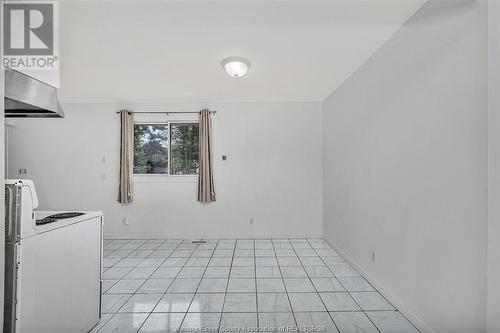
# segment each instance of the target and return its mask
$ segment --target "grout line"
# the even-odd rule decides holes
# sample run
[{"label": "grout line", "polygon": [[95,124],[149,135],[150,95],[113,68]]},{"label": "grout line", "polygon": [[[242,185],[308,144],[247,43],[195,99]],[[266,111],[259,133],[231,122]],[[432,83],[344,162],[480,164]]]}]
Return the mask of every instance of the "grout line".
[{"label": "grout line", "polygon": [[[281,282],[282,282],[285,289],[285,294],[286,292],[287,297],[290,307],[293,318],[295,322],[295,326],[298,330],[298,325],[294,311],[293,307],[292,306],[288,292],[281,269],[281,266],[277,258],[276,251],[274,244],[274,243],[271,238],[271,243],[273,250],[275,254],[276,259],[280,273],[281,277]],[[288,241],[289,242],[290,242],[289,238]],[[293,245],[291,245],[292,247],[293,249]]]},{"label": "grout line", "polygon": [[[112,313],[112,317],[119,312],[119,311],[137,292],[144,284],[149,278],[145,278],[143,283],[139,286],[135,292],[130,294],[128,293],[106,293],[122,280],[143,280],[143,278],[127,279],[125,278],[129,273],[140,265],[148,256],[142,258],[135,266],[131,267],[114,267],[116,264],[129,257],[125,256],[112,266],[107,268],[103,273],[107,271],[108,269],[113,268],[129,268],[129,271],[123,276],[119,279],[101,295],[101,298],[104,294],[113,295],[130,295],[126,300],[116,311],[117,312]],[[159,245],[160,246],[166,242],[166,240]],[[143,244],[139,246],[141,246],[147,242],[147,240]],[[123,246],[129,243],[126,243],[121,246]],[[140,258],[142,257],[132,257],[135,258]],[[108,280],[115,280],[113,279],[105,279]],[[162,265],[160,264],[159,268]],[[132,250],[132,252],[136,250]]]},{"label": "grout line", "polygon": [[[369,320],[373,323],[373,322],[370,317],[365,313],[367,312],[388,311],[392,311],[397,312],[416,329],[417,333],[421,331],[405,316],[383,295],[379,292],[377,288],[376,288],[361,274],[348,262],[345,259],[342,255],[339,255],[346,263],[349,267],[355,271],[359,276],[361,278],[367,282],[367,283],[375,290],[371,292],[376,292],[386,300],[394,309],[395,310],[366,310],[366,311],[362,309],[363,313],[367,316]],[[323,238],[323,241],[327,243],[329,248],[333,250],[338,254],[337,250],[332,248],[329,243],[325,241]],[[359,306],[358,302],[352,296],[348,290],[349,294]],[[339,281],[346,290],[347,290],[344,286],[340,280]],[[353,292],[357,292],[359,293],[361,291],[350,291]],[[328,269],[331,271],[330,267],[327,265]],[[374,323],[374,325],[378,330],[378,328]]]},{"label": "grout line", "polygon": [[[367,319],[371,322],[378,332],[382,332],[380,330],[366,313],[365,311],[360,305],[354,298],[344,285],[342,283],[340,280],[338,280],[339,282],[346,291],[349,296],[356,304],[363,313]],[[327,268],[332,274],[336,278],[337,278],[335,274],[331,270],[328,266],[326,266]],[[335,324],[335,326],[337,326],[331,315],[330,316],[332,320]],[[326,264],[321,256],[319,256],[322,261]],[[313,250],[317,253],[316,249]]]},{"label": "grout line", "polygon": [[[185,312],[182,320],[179,326],[176,330],[176,333],[180,331],[185,320],[189,312],[189,310],[195,297],[197,293],[197,291],[203,279],[203,275],[204,275],[208,266],[208,264],[203,274],[199,281],[197,286],[190,301],[190,303]],[[193,255],[198,247],[196,244],[195,248],[178,273],[172,282],[173,283],[177,278],[189,260]],[[209,263],[214,254],[219,241],[218,240],[215,248],[212,252],[212,254],[209,260]],[[168,288],[165,293],[165,295],[168,290]],[[183,242],[185,241],[184,239]]]},{"label": "grout line", "polygon": [[[274,258],[278,265],[276,266],[261,266],[264,267],[278,267],[281,281],[283,283],[293,317],[297,328],[298,326],[296,315],[291,303],[288,289],[285,283],[285,278],[282,272],[282,268],[277,258],[286,257],[293,257],[297,258],[301,266],[295,266],[302,268],[306,273],[308,279],[314,289],[315,293],[320,299],[326,311],[300,311],[300,313],[315,313],[313,312],[327,313],[338,330],[337,323],[333,320],[332,313],[338,312],[353,313],[358,313],[362,312],[380,333],[379,329],[365,312],[387,312],[392,311],[400,313],[407,321],[408,319],[403,315],[382,295],[382,296],[395,310],[364,310],[352,295],[351,293],[365,293],[376,292],[380,294],[377,289],[372,286],[373,291],[351,291],[347,290],[339,278],[348,278],[351,276],[344,276],[340,277],[335,274],[330,266],[335,266],[337,264],[327,265],[322,255],[318,254],[318,250],[333,250],[329,244],[324,247],[314,247],[308,238],[301,238],[306,241],[301,243],[307,243],[309,248],[298,247],[294,246],[293,239],[287,238],[283,238],[285,244],[290,244],[292,250],[295,256],[277,256],[275,244],[272,238],[263,240],[270,240],[274,256],[269,257],[265,256],[262,258]],[[187,240],[176,239],[168,240],[157,239],[162,243],[152,243],[156,246],[152,249],[139,249],[152,239],[146,239],[134,249],[126,249],[129,253],[122,257],[107,257],[120,259],[115,263],[106,269],[106,271],[112,268],[120,268],[115,266],[126,259],[141,259],[134,267],[120,267],[129,270],[124,276],[119,279],[102,294],[117,295],[121,293],[115,294],[106,293],[119,282],[123,280],[145,280],[132,294],[120,294],[127,296],[125,301],[114,313],[105,313],[110,316],[97,332],[100,332],[113,317],[118,314],[132,314],[138,312],[119,312],[132,297],[137,294],[158,294],[156,293],[137,293],[147,281],[156,279],[152,277],[161,267],[180,267],[174,278],[167,278],[172,280],[150,312],[141,312],[148,314],[138,330],[142,328],[163,298],[174,281],[183,280],[179,276],[185,267],[203,267],[203,266],[186,266],[191,258],[208,258],[206,257],[194,257],[195,253],[199,249],[199,245],[193,245],[195,248],[183,248],[183,245],[187,244]],[[311,275],[306,268],[311,268],[314,267],[325,267],[333,275],[335,280],[345,289],[345,291],[358,306],[360,310],[336,311],[328,311],[326,305],[320,295],[320,293],[312,281],[312,278],[322,278]],[[210,266],[211,258],[229,258],[227,257],[214,257],[220,242],[225,240],[217,239],[214,248],[203,249],[212,251],[208,262],[204,267],[203,273],[191,299],[188,307],[185,312],[175,312],[184,314],[177,330],[179,332],[188,314],[194,300],[199,291],[202,281],[211,278],[205,277],[208,267],[228,267],[226,266]],[[151,266],[145,266],[142,268],[155,267],[152,273],[147,277],[142,277],[127,279],[125,277],[147,259],[155,259],[164,258],[159,265]],[[220,331],[226,298],[229,290],[229,284],[233,267],[241,267],[239,266],[233,266],[238,243],[238,239],[229,239],[233,242],[231,262],[229,268],[219,321],[219,325],[216,331]],[[257,266],[256,262],[257,258],[257,245],[255,239],[244,239],[252,241],[253,247],[253,256],[246,256],[243,258],[253,258],[253,263],[255,287],[257,327],[259,330],[259,311],[257,281]],[[168,258],[173,258],[186,259],[182,266],[162,266]],[[305,257],[320,258],[323,265],[304,266],[303,260]],[[189,257],[172,257],[173,253],[180,249],[185,250],[193,249]],[[169,241],[180,241],[175,248],[160,249],[160,247]],[[129,257],[129,255],[138,250],[143,251],[152,251],[144,257]],[[300,257],[297,251],[306,250],[310,248],[314,251],[314,255],[307,255]],[[157,250],[166,250],[171,251],[166,257],[158,256],[152,256]],[[111,251],[106,257],[117,251],[125,251],[124,247],[129,244],[133,240],[129,240],[116,249]],[[324,293],[339,293],[344,291],[327,291]],[[246,275],[245,277],[235,277],[235,279],[249,279]],[[255,313],[252,311],[243,311],[238,313]],[[304,291],[299,293],[311,293],[311,291]],[[107,245],[112,244],[115,240],[111,240]],[[205,293],[221,293],[217,291],[210,292]],[[250,294],[242,291],[237,293]],[[365,278],[360,273],[358,277]],[[348,262],[344,263],[352,268]],[[289,313],[287,312],[274,312],[277,313]],[[226,313],[232,313],[232,311],[226,311]],[[251,266],[240,266],[243,267],[253,267]],[[296,267],[294,266],[283,266],[286,267]],[[168,314],[174,312],[164,312]],[[267,293],[277,293],[276,291],[272,292]],[[407,322],[414,326],[410,321]],[[326,254],[325,257],[331,257]],[[160,276],[158,279],[164,279]],[[366,282],[371,286],[370,282]],[[230,250],[225,248],[223,250]]]},{"label": "grout line", "polygon": [[[138,332],[146,322],[149,318],[158,304],[159,304],[166,293],[171,284],[174,282],[175,278],[174,278],[165,291],[159,299],[158,301],[149,313],[137,331]],[[150,276],[152,276],[161,266],[168,258],[170,258],[173,253],[183,244],[184,240],[182,240],[176,248],[172,250],[172,251],[162,262],[153,272]],[[145,280],[145,282],[135,291],[134,296],[140,288],[144,285],[149,278]],[[186,261],[179,271],[176,276],[178,275],[184,266],[187,261],[186,259]],[[169,241],[165,240],[162,244],[162,245]],[[194,254],[194,249],[193,252]],[[169,266],[164,266],[167,267]]]},{"label": "grout line", "polygon": [[223,299],[221,312],[219,320],[219,323],[217,328],[217,332],[221,331],[220,330],[220,327],[222,320],[226,298],[228,291],[229,284],[230,278],[231,273],[233,265],[235,251],[236,249],[237,240],[235,239],[231,261],[229,271],[227,278],[226,286]]},{"label": "grout line", "polygon": [[[133,269],[137,268],[145,259],[149,257],[150,256],[146,256],[134,266],[132,268],[128,267],[122,267],[125,268],[130,268],[129,272],[117,281],[105,292],[101,295],[101,297],[109,291],[112,287],[118,283],[123,280],[142,280],[142,278],[132,279],[125,279],[126,275],[130,273]],[[149,278],[145,278],[143,283],[137,289],[134,293],[130,294],[130,295],[124,303],[113,313],[111,313],[111,316],[106,323],[113,317],[117,314],[118,314],[120,309],[131,299],[144,284]],[[106,269],[106,271],[111,268],[113,268],[116,264],[120,262],[124,259],[128,258],[130,257],[126,256],[110,267]],[[126,295],[123,293],[117,293],[115,294],[107,294],[110,295]],[[162,245],[168,241],[164,240],[158,247],[158,248]],[[96,332],[100,332],[101,330],[105,325],[104,323],[104,325]],[[148,240],[145,241],[145,242],[140,245],[139,246],[139,247],[145,244]],[[122,246],[126,246],[124,245],[127,244],[132,240],[127,241],[129,242],[123,244]],[[134,258],[140,258],[142,257],[131,257]],[[161,263],[157,268],[161,267]],[[150,276],[154,274],[155,270]],[[176,247],[177,250],[177,248],[180,244]],[[175,249],[171,252],[175,251]],[[136,250],[132,250],[132,252]]]},{"label": "grout line", "polygon": [[260,325],[259,320],[259,305],[258,298],[257,279],[257,273],[256,256],[255,239],[252,239],[253,249],[254,270],[254,281],[255,287],[256,307],[256,324],[257,326],[256,329],[258,333]]},{"label": "grout line", "polygon": [[[328,315],[336,328],[339,333],[341,331],[340,330],[330,313],[329,314],[328,308],[323,300],[320,295],[316,287],[313,282],[309,273],[305,268],[299,256],[297,255],[298,258],[302,265],[305,272],[309,279],[309,280],[315,291],[317,296],[318,296],[326,310],[328,314]],[[321,261],[326,265],[326,264],[321,257],[317,252],[315,248],[312,247],[307,238],[306,240],[307,242],[311,247]],[[292,243],[292,247],[295,253],[297,254],[295,248]],[[326,266],[328,270],[332,273],[333,276],[335,276],[331,270]],[[341,286],[345,289],[343,285]]]}]

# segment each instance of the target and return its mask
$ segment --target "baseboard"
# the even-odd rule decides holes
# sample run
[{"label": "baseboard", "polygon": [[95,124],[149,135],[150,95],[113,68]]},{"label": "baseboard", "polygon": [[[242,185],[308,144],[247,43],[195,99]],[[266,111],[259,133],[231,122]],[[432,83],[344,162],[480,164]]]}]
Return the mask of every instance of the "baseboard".
[{"label": "baseboard", "polygon": [[385,288],[372,277],[359,265],[353,260],[338,246],[331,240],[323,236],[323,238],[331,247],[335,249],[342,258],[346,261],[363,277],[388,300],[397,308],[400,313],[404,316],[419,330],[423,333],[436,333],[431,329],[415,314],[406,306],[397,299],[390,294]]},{"label": "baseboard", "polygon": [[278,235],[268,236],[244,235],[226,235],[217,237],[215,236],[210,237],[205,235],[206,236],[192,235],[148,235],[133,235],[135,236],[121,234],[117,235],[113,235],[105,234],[103,238],[106,239],[132,240],[137,239],[187,239],[185,240],[199,239],[201,238],[206,240],[217,239],[272,239],[280,239],[280,238],[293,240],[294,239],[321,239],[325,238],[321,235],[309,235],[305,236],[289,235],[284,235],[276,236]]}]

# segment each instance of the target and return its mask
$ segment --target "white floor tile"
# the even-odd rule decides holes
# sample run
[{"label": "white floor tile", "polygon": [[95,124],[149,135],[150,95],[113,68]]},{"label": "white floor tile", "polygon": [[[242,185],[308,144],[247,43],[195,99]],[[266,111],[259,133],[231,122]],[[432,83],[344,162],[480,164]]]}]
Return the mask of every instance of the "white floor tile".
[{"label": "white floor tile", "polygon": [[318,292],[328,292],[345,291],[345,290],[338,280],[335,278],[311,278],[313,284]]},{"label": "white floor tile", "polygon": [[136,267],[131,270],[127,275],[125,275],[124,279],[146,279],[150,277],[157,268],[155,267]]},{"label": "white floor tile", "polygon": [[255,268],[253,267],[233,267],[235,266],[231,267],[230,278],[246,278],[253,277],[255,274]]},{"label": "white floor tile", "polygon": [[284,278],[308,278],[308,276],[304,268],[300,267],[296,267],[284,266],[285,267],[281,267],[281,273]]},{"label": "white floor tile", "polygon": [[216,292],[218,293],[226,291],[228,279],[203,279],[200,284],[198,288],[197,292],[201,293],[205,293]]},{"label": "white floor tile", "polygon": [[301,267],[302,266],[298,258],[299,257],[278,257],[278,262],[280,266],[297,266]]},{"label": "white floor tile", "polygon": [[314,332],[335,333],[339,332],[336,327],[330,316],[327,312],[299,312],[294,314],[299,328],[299,332]]},{"label": "white floor tile", "polygon": [[234,328],[248,327],[248,332],[254,332],[258,322],[261,328],[269,325],[272,331],[290,331],[289,326],[299,325],[301,332],[342,332],[368,333],[372,332],[393,333],[418,332],[403,316],[322,239],[286,238],[275,239],[209,240],[204,244],[194,244],[189,240],[164,240],[160,239],[126,240],[105,240],[106,250],[102,308],[105,316],[92,332],[121,332],[176,332],[181,324],[187,330],[218,328],[220,320],[222,332],[235,332]]},{"label": "white floor tile", "polygon": [[375,290],[364,278],[360,277],[339,277],[338,279],[339,281],[344,287],[347,291],[375,291]]},{"label": "white floor tile", "polygon": [[406,319],[397,311],[378,311],[374,312],[366,312],[367,316],[371,319],[377,328],[383,333],[418,333],[418,330]]},{"label": "white floor tile", "polygon": [[192,257],[190,258],[189,258],[185,265],[186,267],[199,266],[203,266],[203,267],[207,266],[210,260],[210,258],[198,257]]},{"label": "white floor tile", "polygon": [[235,259],[237,257],[254,257],[255,253],[253,249],[236,249],[234,255]]},{"label": "white floor tile", "polygon": [[228,293],[225,299],[223,312],[257,312],[256,294],[244,294],[240,293],[236,294],[232,294]]},{"label": "white floor tile", "polygon": [[194,293],[196,290],[200,282],[200,279],[175,279],[172,283],[167,290],[167,293]]},{"label": "white floor tile", "polygon": [[188,311],[191,301],[195,294],[165,294],[161,299],[153,311],[156,312],[181,312],[183,313]]},{"label": "white floor tile", "polygon": [[119,314],[115,314],[101,329],[98,333],[136,333],[142,325],[147,318],[148,314],[144,313],[121,313]]},{"label": "white floor tile", "polygon": [[281,278],[280,268],[278,267],[258,267],[257,265],[256,270],[256,277],[259,278]]},{"label": "white floor tile", "polygon": [[137,293],[165,293],[170,285],[173,281],[173,279],[149,279],[144,282],[144,284],[138,289]]},{"label": "white floor tile", "polygon": [[233,255],[233,250],[225,249],[216,249],[213,254],[213,257],[227,257],[231,258]]},{"label": "white floor tile", "polygon": [[310,266],[306,267],[305,268],[305,269],[307,273],[311,278],[330,277],[334,277],[334,276],[327,266],[317,267],[313,267],[315,266],[309,267]]},{"label": "white floor tile", "polygon": [[223,333],[240,332],[256,332],[257,326],[257,313],[223,313],[222,316],[219,332]]},{"label": "white floor tile", "polygon": [[[136,266],[139,267],[157,267],[161,265],[165,260],[165,258],[153,258],[149,257],[147,258],[143,258],[143,260]],[[140,257],[139,259],[141,259]]]},{"label": "white floor tile", "polygon": [[111,287],[107,292],[107,294],[124,294],[126,293],[131,294],[135,293],[146,280],[144,279],[126,279],[118,281],[113,287]]},{"label": "white floor tile", "polygon": [[291,312],[291,307],[288,299],[288,295],[285,293],[257,293],[258,311],[261,312]]},{"label": "white floor tile", "polygon": [[267,266],[276,267],[278,266],[278,262],[276,258],[272,257],[257,257],[259,258],[255,258],[255,262],[256,266]]},{"label": "white floor tile", "polygon": [[176,332],[180,326],[185,315],[184,313],[152,313],[147,319],[139,331],[141,333],[172,333]]},{"label": "white floor tile", "polygon": [[102,296],[102,312],[105,313],[116,313],[121,307],[131,296],[130,294],[106,294]]},{"label": "white floor tile", "polygon": [[331,315],[336,325],[341,333],[379,333],[377,329],[363,312],[333,312],[329,314]]},{"label": "white floor tile", "polygon": [[207,267],[207,268],[203,277],[206,278],[225,278],[225,279],[229,278],[230,268],[229,266],[225,267],[211,266]]},{"label": "white floor tile", "polygon": [[329,266],[330,269],[336,277],[358,277],[360,276],[350,265],[346,264],[335,264],[337,265],[333,265]]},{"label": "white floor tile", "polygon": [[103,274],[103,279],[120,279],[122,278],[131,271],[132,268],[112,267],[113,268],[108,268]]},{"label": "white floor tile", "polygon": [[301,262],[303,266],[326,266],[326,264],[322,261],[320,257],[314,256],[304,256],[300,254],[299,255],[299,259]]},{"label": "white floor tile", "polygon": [[351,292],[350,294],[355,300],[363,310],[367,311],[371,310],[375,311],[380,310],[395,310],[395,308],[381,295],[377,292]]},{"label": "white floor tile", "polygon": [[271,249],[259,249],[255,250],[255,257],[275,257],[275,251]]},{"label": "white floor tile", "polygon": [[103,280],[102,283],[102,289],[103,293],[106,293],[112,286],[116,284],[119,280]]},{"label": "white floor tile", "polygon": [[189,258],[184,258],[176,257],[178,258],[169,257],[160,265],[162,266],[166,266],[173,267],[184,266],[188,259]]},{"label": "white floor tile", "polygon": [[278,257],[295,257],[296,255],[295,251],[292,249],[291,248],[291,244],[289,248],[277,249],[275,250],[277,258]]},{"label": "white floor tile", "polygon": [[280,279],[257,279],[257,292],[272,292],[274,293],[285,292],[285,288],[282,280]]},{"label": "white floor tile", "polygon": [[255,266],[255,262],[253,256],[252,258],[242,257],[236,257],[234,258],[233,259],[232,266],[234,267],[238,267],[238,266],[242,267],[246,267],[251,266],[251,267]]},{"label": "white floor tile", "polygon": [[157,304],[162,296],[161,294],[135,294],[130,297],[125,304],[119,309],[118,313],[132,313],[141,312],[150,313],[154,308]]},{"label": "white floor tile", "polygon": [[138,258],[122,258],[118,263],[113,266],[116,267],[125,267],[132,268],[137,266],[144,259]]},{"label": "white floor tile", "polygon": [[258,313],[259,323],[259,329],[266,332],[293,332],[293,328],[296,327],[295,319],[291,313]]},{"label": "white floor tile", "polygon": [[309,311],[326,311],[325,306],[320,298],[317,293],[290,293],[288,294],[290,301],[291,305],[294,312]]},{"label": "white floor tile", "polygon": [[235,293],[240,292],[247,293],[256,292],[256,284],[255,279],[230,279],[228,285],[228,287],[227,292],[231,293]]},{"label": "white floor tile", "polygon": [[293,292],[315,292],[314,286],[312,284],[308,278],[285,278],[283,279],[285,284],[286,290],[288,293]]},{"label": "white floor tile", "polygon": [[209,294],[196,294],[191,303],[189,308],[189,312],[222,312],[223,305],[225,296],[225,294],[221,293],[213,293]]},{"label": "white floor tile", "polygon": [[98,323],[89,333],[96,333],[98,332],[100,328],[102,328],[113,315],[114,314],[105,313],[104,315],[103,313]]},{"label": "white floor tile", "polygon": [[181,270],[178,275],[177,278],[202,278],[205,271],[205,267],[188,267],[184,266]]},{"label": "white floor tile", "polygon": [[219,326],[221,315],[220,313],[188,313],[185,318],[182,324],[181,328],[179,332],[201,332],[205,331],[212,332],[216,332]]},{"label": "white floor tile", "polygon": [[320,296],[324,303],[328,311],[359,311],[360,309],[352,297],[346,292],[335,292],[333,293],[320,293]]},{"label": "white floor tile", "polygon": [[228,257],[212,257],[209,263],[209,266],[231,266],[232,258]]},{"label": "white floor tile", "polygon": [[178,267],[160,266],[151,276],[151,278],[175,278],[180,271],[182,267]]}]

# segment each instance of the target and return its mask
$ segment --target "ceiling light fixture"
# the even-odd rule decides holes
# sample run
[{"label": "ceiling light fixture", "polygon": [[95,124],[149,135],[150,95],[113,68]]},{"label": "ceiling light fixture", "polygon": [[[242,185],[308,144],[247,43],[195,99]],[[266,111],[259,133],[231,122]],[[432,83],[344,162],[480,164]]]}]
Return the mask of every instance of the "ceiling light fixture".
[{"label": "ceiling light fixture", "polygon": [[229,76],[230,75],[231,77],[238,78],[244,76],[247,72],[249,68],[251,65],[250,61],[242,57],[232,56],[233,57],[228,57],[222,60],[221,64]]}]

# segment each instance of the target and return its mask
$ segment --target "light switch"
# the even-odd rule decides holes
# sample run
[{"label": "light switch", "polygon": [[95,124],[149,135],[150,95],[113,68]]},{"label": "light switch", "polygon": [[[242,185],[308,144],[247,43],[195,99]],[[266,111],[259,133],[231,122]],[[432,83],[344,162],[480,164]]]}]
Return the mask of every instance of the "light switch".
[{"label": "light switch", "polygon": [[222,155],[222,160],[225,161],[227,160],[227,156],[226,155]]}]

